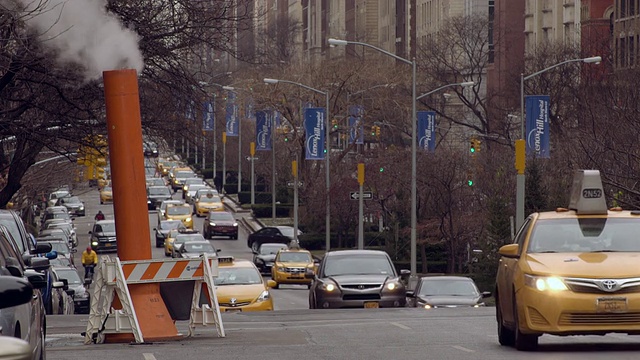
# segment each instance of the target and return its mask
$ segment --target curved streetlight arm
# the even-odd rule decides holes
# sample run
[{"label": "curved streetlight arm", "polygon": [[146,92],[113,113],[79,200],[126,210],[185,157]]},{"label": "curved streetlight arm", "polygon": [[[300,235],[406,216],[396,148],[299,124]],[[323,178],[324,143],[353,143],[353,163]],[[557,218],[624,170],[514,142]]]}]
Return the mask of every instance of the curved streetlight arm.
[{"label": "curved streetlight arm", "polygon": [[327,92],[322,91],[308,86],[300,83],[286,80],[273,79],[265,78],[264,81],[266,84],[270,84],[285,83],[296,85],[302,87],[306,89],[326,96]]},{"label": "curved streetlight arm", "polygon": [[367,43],[351,41],[342,40],[330,38],[327,42],[331,45],[340,46],[344,46],[350,44],[359,45],[371,48],[383,53],[396,59],[404,62],[408,64],[412,64],[412,61],[405,59],[385,50]]},{"label": "curved streetlight arm", "polygon": [[473,86],[474,82],[470,81],[472,82],[465,82],[449,84],[445,85],[416,97],[416,101],[424,97],[432,94],[446,88],[456,86],[466,87]]},{"label": "curved streetlight arm", "polygon": [[601,62],[601,56],[597,56],[595,57],[576,59],[567,60],[556,64],[539,71],[536,72],[524,77],[524,80],[527,80],[531,78],[541,74],[552,69],[563,65],[569,63],[576,62],[593,63],[597,63]]},{"label": "curved streetlight arm", "polygon": [[362,90],[352,93],[347,92],[347,102],[349,101],[349,97],[350,98],[353,96],[358,95],[367,91],[382,87],[385,87],[394,86],[394,84],[378,84],[380,85],[376,85],[367,89]]}]

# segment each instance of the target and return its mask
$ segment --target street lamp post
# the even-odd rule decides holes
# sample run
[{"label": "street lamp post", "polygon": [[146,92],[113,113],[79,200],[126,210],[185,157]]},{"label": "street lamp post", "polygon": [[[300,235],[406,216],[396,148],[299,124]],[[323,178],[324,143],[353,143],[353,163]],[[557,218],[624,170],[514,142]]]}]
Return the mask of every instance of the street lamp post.
[{"label": "street lamp post", "polygon": [[414,281],[417,280],[417,240],[417,174],[417,134],[416,97],[416,63],[415,59],[411,61],[396,55],[385,50],[369,44],[361,42],[349,41],[330,38],[327,43],[336,46],[345,46],[349,44],[359,45],[370,48],[410,65],[412,68],[412,108],[411,127],[412,131],[411,148],[411,234],[410,243],[411,265],[411,277]]},{"label": "street lamp post", "polygon": [[[242,190],[241,191],[242,171],[242,165],[241,167],[242,162],[241,143],[242,145],[241,138],[241,119],[242,118],[238,117],[238,188],[237,190],[239,194]],[[231,86],[223,86],[224,91],[225,90],[230,91],[235,93],[236,92],[236,88]],[[237,89],[240,90],[244,90],[242,89]],[[234,115],[237,116],[237,114]]]},{"label": "street lamp post", "polygon": [[[326,147],[325,164],[326,186],[326,210],[325,227],[326,231],[325,238],[325,245],[327,253],[330,249],[330,153],[331,155],[330,146],[330,120],[329,101],[330,99],[328,91],[322,91],[297,82],[266,78],[263,80],[267,84],[285,83],[299,86],[308,90],[321,94],[325,96],[326,107],[325,136]],[[293,180],[297,183],[297,178]],[[297,217],[297,214],[293,215]]]},{"label": "street lamp post", "polygon": [[[594,63],[598,64],[602,60],[600,56],[567,60],[556,64],[526,76],[522,72],[521,75],[520,88],[521,102],[520,106],[521,110],[520,117],[520,142],[525,142],[525,113],[524,104],[525,100],[524,85],[525,81],[552,69],[566,64],[575,62]],[[521,227],[524,222],[525,212],[524,206],[525,200],[525,169],[524,162],[522,167],[517,166],[517,184],[516,203],[516,231]],[[518,154],[519,151],[525,151],[525,147],[520,147],[516,146],[516,160],[520,157],[524,159],[526,154]]]},{"label": "street lamp post", "polygon": [[224,194],[224,190],[226,183],[226,141],[227,137],[226,134],[226,130],[222,132],[223,152],[223,161],[222,178],[222,182],[223,186],[222,191]]}]

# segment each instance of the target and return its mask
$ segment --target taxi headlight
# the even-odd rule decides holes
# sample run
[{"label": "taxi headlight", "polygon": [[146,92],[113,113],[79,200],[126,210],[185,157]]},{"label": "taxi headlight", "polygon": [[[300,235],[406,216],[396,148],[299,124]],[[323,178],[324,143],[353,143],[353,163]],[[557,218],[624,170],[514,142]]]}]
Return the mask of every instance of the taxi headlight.
[{"label": "taxi headlight", "polygon": [[277,267],[277,271],[280,272],[284,272],[285,270],[285,268],[283,267]]},{"label": "taxi headlight", "polygon": [[525,285],[536,289],[539,291],[564,291],[568,289],[561,278],[553,276],[547,277],[548,276],[543,276],[525,275]]},{"label": "taxi headlight", "polygon": [[79,207],[79,210],[84,210],[84,206],[83,205]]},{"label": "taxi headlight", "polygon": [[257,301],[264,301],[269,299],[270,297],[270,293],[268,292],[270,291],[264,290],[258,298]]},{"label": "taxi headlight", "polygon": [[185,222],[190,222],[193,220],[191,219],[193,218],[189,217],[185,219]]}]

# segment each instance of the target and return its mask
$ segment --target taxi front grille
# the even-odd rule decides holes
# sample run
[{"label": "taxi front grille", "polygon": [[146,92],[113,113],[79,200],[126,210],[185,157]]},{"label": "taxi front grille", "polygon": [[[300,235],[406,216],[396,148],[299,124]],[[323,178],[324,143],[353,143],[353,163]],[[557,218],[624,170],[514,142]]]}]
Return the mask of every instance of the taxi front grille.
[{"label": "taxi front grille", "polygon": [[565,313],[560,316],[559,325],[563,326],[580,325],[591,325],[595,326],[604,325],[635,324],[640,323],[640,312],[633,312],[629,313]]},{"label": "taxi front grille", "polygon": [[608,291],[604,291],[600,289],[593,286],[588,285],[568,283],[567,285],[571,291],[578,293],[601,294],[623,294],[636,293],[640,293],[640,285],[631,286],[625,287],[613,292]]},{"label": "taxi front grille", "polygon": [[219,303],[219,306],[226,307],[238,307],[245,306],[251,304],[250,300],[246,302],[242,302],[226,303]]},{"label": "taxi front grille", "polygon": [[291,274],[300,274],[305,273],[305,268],[299,267],[287,267],[286,269],[285,267],[285,272]]}]

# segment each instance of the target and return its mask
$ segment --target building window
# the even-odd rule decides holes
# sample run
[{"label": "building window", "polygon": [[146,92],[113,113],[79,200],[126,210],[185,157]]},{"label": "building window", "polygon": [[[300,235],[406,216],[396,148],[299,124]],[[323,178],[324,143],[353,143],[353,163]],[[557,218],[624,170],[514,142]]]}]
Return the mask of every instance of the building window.
[{"label": "building window", "polygon": [[620,39],[620,67],[622,68],[626,68],[627,66],[627,45],[626,38],[627,37]]},{"label": "building window", "polygon": [[619,18],[625,18],[627,15],[627,8],[626,4],[627,0],[620,0],[619,3]]},{"label": "building window", "polygon": [[636,15],[636,8],[635,4],[636,0],[629,0],[629,4],[628,9],[629,16],[633,16]]},{"label": "building window", "polygon": [[635,63],[635,41],[634,43],[635,37],[633,36],[629,37],[628,38],[628,42],[629,62],[629,67],[634,67]]},{"label": "building window", "polygon": [[489,0],[488,11],[488,22],[489,20],[488,28],[488,63],[494,63],[495,50],[494,45],[494,32],[495,0]]}]

